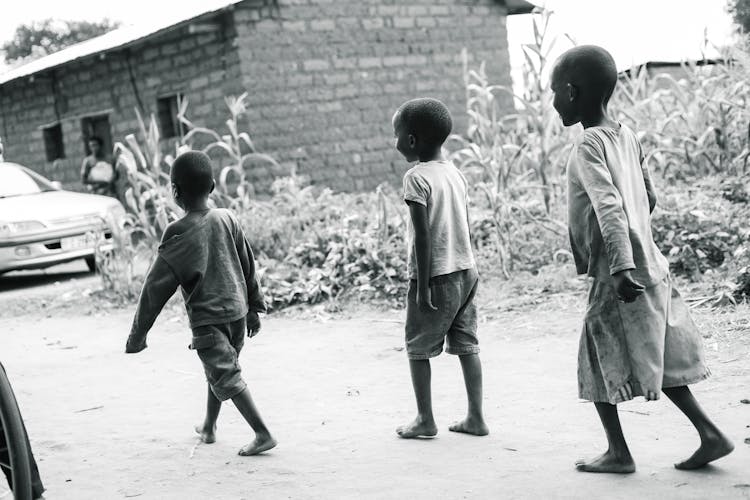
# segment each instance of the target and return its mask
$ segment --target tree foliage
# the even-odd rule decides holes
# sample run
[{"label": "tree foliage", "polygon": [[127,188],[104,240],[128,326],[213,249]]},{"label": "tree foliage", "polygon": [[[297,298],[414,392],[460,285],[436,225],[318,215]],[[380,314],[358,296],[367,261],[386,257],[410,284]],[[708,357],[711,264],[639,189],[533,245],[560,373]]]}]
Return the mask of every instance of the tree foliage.
[{"label": "tree foliage", "polygon": [[6,62],[12,62],[30,58],[36,58],[56,52],[70,45],[90,39],[108,32],[118,27],[120,23],[105,19],[98,21],[63,21],[48,19],[18,26],[12,39],[2,45]]},{"label": "tree foliage", "polygon": [[727,8],[729,12],[732,16],[736,24],[740,26],[745,33],[750,33],[750,0],[729,0]]}]

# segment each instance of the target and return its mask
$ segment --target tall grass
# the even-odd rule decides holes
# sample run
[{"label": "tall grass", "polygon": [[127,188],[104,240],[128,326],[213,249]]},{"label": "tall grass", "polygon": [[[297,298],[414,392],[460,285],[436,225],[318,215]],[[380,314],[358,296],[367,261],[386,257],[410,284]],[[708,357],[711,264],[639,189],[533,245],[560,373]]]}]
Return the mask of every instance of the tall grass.
[{"label": "tall grass", "polygon": [[632,125],[640,132],[643,144],[648,153],[647,159],[652,167],[667,179],[688,179],[717,174],[741,175],[747,173],[750,108],[750,62],[745,45],[723,49],[719,64],[699,64],[693,60],[681,63],[681,75],[662,73],[650,77],[645,67],[633,68],[628,76],[623,74],[612,104],[620,119]]},{"label": "tall grass", "polygon": [[[466,133],[453,135],[448,147],[454,147],[451,157],[458,167],[466,173],[475,189],[475,202],[479,208],[487,208],[493,228],[500,269],[503,275],[509,276],[515,262],[524,258],[518,251],[521,227],[530,222],[556,235],[566,233],[556,206],[562,187],[561,179],[565,160],[571,143],[569,132],[563,129],[552,105],[551,92],[543,79],[550,65],[549,54],[555,43],[548,33],[550,12],[544,11],[533,19],[534,43],[523,46],[525,59],[524,74],[525,90],[523,95],[516,95],[510,87],[489,83],[483,63],[475,70],[468,68],[466,51],[464,55],[464,81],[467,92],[467,110],[469,125]],[[503,107],[506,94],[511,94],[517,104],[517,112],[508,114]]]},{"label": "tall grass", "polygon": [[[747,290],[747,265],[739,274],[732,262],[750,255],[750,232],[741,229],[734,219],[745,217],[750,196],[746,187],[749,181],[750,133],[750,60],[747,43],[726,49],[718,64],[683,62],[680,74],[651,74],[646,67],[635,68],[622,75],[609,107],[615,117],[638,131],[647,164],[655,173],[656,187],[669,189],[653,221],[657,244],[668,255],[673,272],[695,280],[718,268],[732,280],[737,273],[737,287]],[[491,231],[503,274],[508,275],[517,263],[529,264],[530,251],[549,260],[566,255],[563,184],[565,165],[579,127],[563,128],[552,106],[552,94],[545,77],[549,70],[551,48],[557,41],[548,37],[550,12],[541,12],[534,19],[534,42],[524,47],[524,94],[515,96],[517,112],[503,115],[500,95],[512,91],[487,80],[483,64],[475,69],[464,67],[469,125],[465,133],[452,138],[453,160],[468,175],[474,188],[475,212],[487,211],[473,228],[486,235]],[[722,203],[710,203],[694,195],[697,190],[710,190],[709,197]],[[720,212],[704,215],[700,207]]]},{"label": "tall grass", "polygon": [[211,129],[196,125],[187,118],[188,104],[187,99],[180,101],[178,117],[188,128],[188,132],[175,146],[174,154],[163,154],[159,129],[154,115],[150,115],[147,123],[136,109],[138,133],[126,135],[124,142],[117,142],[114,147],[118,170],[126,174],[128,187],[125,192],[126,215],[121,221],[113,222],[115,252],[98,252],[98,265],[105,290],[124,300],[132,300],[138,294],[149,262],[153,260],[166,227],[184,214],[173,198],[169,172],[175,157],[184,150],[197,148],[211,156],[215,164],[227,163],[218,170],[216,190],[210,195],[209,204],[214,207],[228,207],[238,211],[250,210],[254,189],[247,180],[244,169],[253,162],[277,163],[272,157],[257,152],[248,132],[240,131],[240,120],[245,115],[247,94],[225,98],[230,117],[226,120],[227,133],[223,135]]}]

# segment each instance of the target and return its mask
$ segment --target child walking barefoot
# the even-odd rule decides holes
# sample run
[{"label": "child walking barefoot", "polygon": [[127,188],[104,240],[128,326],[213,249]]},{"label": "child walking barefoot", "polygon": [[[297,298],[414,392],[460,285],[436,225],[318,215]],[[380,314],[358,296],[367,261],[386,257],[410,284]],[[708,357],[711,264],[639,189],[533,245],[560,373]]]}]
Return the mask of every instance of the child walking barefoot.
[{"label": "child walking barefoot", "polygon": [[171,180],[174,198],[187,215],[166,227],[158,255],[148,274],[140,296],[138,307],[126,347],[126,353],[137,353],[146,348],[146,337],[157,316],[177,288],[181,287],[193,335],[190,348],[196,351],[203,365],[208,383],[206,416],[202,424],[195,428],[204,443],[214,443],[217,420],[222,402],[230,398],[255,433],[255,439],[238,452],[242,456],[255,455],[271,449],[277,444],[264,423],[242,378],[238,358],[245,336],[252,337],[260,331],[259,312],[266,312],[266,306],[256,279],[253,253],[238,221],[230,211],[222,209],[208,209],[207,202],[214,185],[210,160],[203,152],[189,151],[178,156],[171,168]]},{"label": "child walking barefoot", "polygon": [[397,434],[403,438],[431,437],[437,434],[431,403],[431,370],[429,358],[439,355],[446,343],[446,352],[458,355],[461,363],[468,399],[468,413],[465,419],[450,426],[451,431],[483,436],[489,433],[482,414],[482,375],[476,331],[477,327],[476,308],[474,301],[478,280],[469,234],[466,180],[455,166],[441,158],[441,146],[451,132],[453,119],[443,103],[434,99],[423,98],[405,102],[392,117],[397,150],[410,162],[419,162],[404,177],[404,199],[410,209],[412,237],[409,262],[410,281],[407,300],[406,346],[418,411],[414,421],[397,429]]},{"label": "child walking barefoot", "polygon": [[701,336],[691,319],[687,308],[671,281],[666,260],[655,245],[650,226],[650,215],[656,204],[656,198],[639,142],[634,132],[608,116],[607,105],[617,83],[616,65],[608,52],[596,46],[579,46],[563,54],[553,68],[551,87],[554,93],[554,106],[566,127],[581,123],[585,130],[574,145],[567,167],[569,224],[571,246],[579,274],[588,274],[592,281],[580,345],[578,364],[579,396],[594,402],[609,444],[608,450],[598,458],[576,463],[579,471],[629,473],[635,471],[635,465],[622,432],[616,405],[640,395],[655,401],[662,391],[687,416],[698,432],[702,444],[691,457],[674,465],[679,469],[696,469],[730,453],[734,446],[702,410],[687,386],[710,376],[705,364]]}]

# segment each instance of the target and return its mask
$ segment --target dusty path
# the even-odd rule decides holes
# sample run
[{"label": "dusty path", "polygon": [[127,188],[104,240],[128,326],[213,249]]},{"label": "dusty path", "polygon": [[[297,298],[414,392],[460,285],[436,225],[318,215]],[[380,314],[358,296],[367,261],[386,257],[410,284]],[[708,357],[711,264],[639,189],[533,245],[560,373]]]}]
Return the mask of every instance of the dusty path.
[{"label": "dusty path", "polygon": [[545,307],[531,312],[504,312],[480,327],[485,373],[485,401],[490,437],[478,438],[450,433],[446,427],[466,410],[458,360],[444,354],[433,363],[434,404],[441,434],[429,441],[399,441],[393,429],[413,417],[414,405],[402,343],[401,314],[363,313],[357,319],[322,322],[270,318],[259,336],[249,342],[240,359],[252,391],[280,446],[265,456],[244,459],[235,453],[251,436],[231,403],[223,408],[215,445],[198,445],[191,428],[202,416],[205,386],[197,356],[186,348],[189,338],[182,314],[174,310],[158,320],[145,353],[125,356],[123,350],[131,316],[129,311],[86,316],[0,319],[0,356],[16,389],[51,500],[101,498],[185,499],[516,498],[750,498],[750,446],[742,442],[750,433],[750,406],[739,401],[750,396],[748,342],[711,342],[710,358],[715,377],[694,387],[699,398],[738,445],[735,454],[700,473],[674,471],[672,462],[691,454],[698,441],[690,425],[666,400],[654,403],[633,402],[623,406],[623,422],[640,470],[629,477],[584,475],[573,470],[573,460],[602,452],[604,441],[593,406],[576,401],[575,360],[581,312]]}]

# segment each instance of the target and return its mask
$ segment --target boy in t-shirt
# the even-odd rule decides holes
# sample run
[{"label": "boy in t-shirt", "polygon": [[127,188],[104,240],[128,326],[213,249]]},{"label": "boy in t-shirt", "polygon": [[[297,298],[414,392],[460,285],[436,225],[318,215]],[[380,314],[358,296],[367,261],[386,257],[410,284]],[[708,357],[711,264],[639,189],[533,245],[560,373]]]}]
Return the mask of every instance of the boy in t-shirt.
[{"label": "boy in t-shirt", "polygon": [[204,422],[195,429],[204,443],[214,443],[216,424],[222,401],[231,399],[255,433],[255,440],[238,451],[243,456],[255,455],[271,449],[277,444],[264,423],[241,376],[238,356],[244,342],[244,334],[251,338],[260,331],[259,313],[267,310],[256,277],[253,253],[238,221],[230,211],[223,209],[208,209],[207,202],[214,185],[210,160],[203,152],[189,151],[178,156],[170,169],[173,195],[178,205],[186,211],[185,216],[166,227],[158,254],[148,274],[140,296],[138,307],[126,347],[126,353],[136,353],[146,348],[146,335],[160,312],[177,288],[181,288],[193,335],[189,348],[196,351],[203,365],[208,383],[207,411]]},{"label": "boy in t-shirt", "polygon": [[466,180],[455,166],[442,158],[441,147],[451,132],[452,119],[446,106],[438,100],[420,97],[402,104],[392,119],[397,150],[410,162],[418,162],[405,174],[403,182],[404,198],[410,210],[410,237],[408,266],[410,279],[407,301],[406,347],[418,412],[414,421],[398,428],[396,433],[403,438],[431,437],[437,434],[431,403],[431,369],[429,359],[441,354],[445,342],[446,352],[460,356],[468,399],[468,413],[465,419],[450,426],[451,431],[483,436],[489,433],[482,411],[482,374],[477,335],[477,313],[474,301],[478,279],[469,233]]},{"label": "boy in t-shirt", "polygon": [[731,452],[734,446],[702,410],[687,386],[710,376],[705,363],[701,337],[669,275],[668,263],[653,241],[649,217],[656,204],[656,197],[637,137],[632,130],[609,117],[607,106],[616,85],[618,75],[614,61],[608,52],[597,46],[578,46],[563,54],[553,68],[551,87],[554,93],[554,106],[566,127],[581,123],[584,130],[575,143],[567,166],[569,226],[571,245],[578,273],[591,277],[591,286],[578,357],[579,397],[594,402],[608,440],[608,450],[596,459],[577,462],[578,470],[589,472],[631,473],[635,471],[635,465],[622,433],[616,404],[641,396],[648,400],[657,400],[662,392],[686,415],[699,433],[701,445],[691,457],[674,465],[680,469],[696,469]]}]

